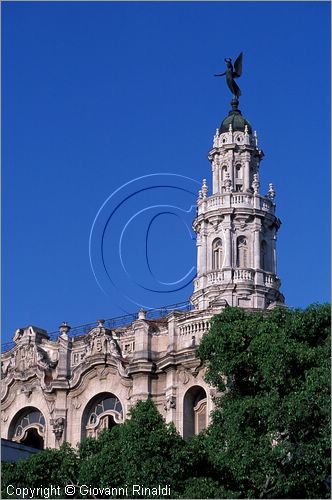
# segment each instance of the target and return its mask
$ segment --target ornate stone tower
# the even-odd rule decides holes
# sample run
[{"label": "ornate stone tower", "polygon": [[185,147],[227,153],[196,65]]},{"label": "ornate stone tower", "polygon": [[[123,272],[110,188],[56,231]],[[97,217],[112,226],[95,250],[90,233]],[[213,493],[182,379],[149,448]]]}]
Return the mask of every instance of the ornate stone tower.
[{"label": "ornate stone tower", "polygon": [[239,101],[235,96],[231,103],[232,109],[217,130],[208,157],[212,166],[212,192],[209,197],[207,184],[204,178],[197,203],[197,216],[192,224],[197,236],[197,276],[194,282],[194,292],[190,299],[196,308],[201,310],[225,305],[261,309],[270,308],[279,303],[284,303],[284,296],[279,292],[280,282],[276,274],[276,235],[281,223],[275,214],[275,192],[271,183],[267,195],[260,194],[259,169],[264,154],[259,148],[256,132],[253,133],[250,123],[243,117],[238,107]]}]

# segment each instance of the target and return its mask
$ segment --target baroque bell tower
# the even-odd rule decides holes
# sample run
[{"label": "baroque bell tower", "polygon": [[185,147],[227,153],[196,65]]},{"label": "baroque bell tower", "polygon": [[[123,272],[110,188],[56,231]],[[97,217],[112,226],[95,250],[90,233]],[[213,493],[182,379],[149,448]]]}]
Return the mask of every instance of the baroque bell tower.
[{"label": "baroque bell tower", "polygon": [[262,309],[271,308],[278,304],[284,304],[284,296],[279,292],[280,281],[276,273],[276,235],[281,223],[275,214],[275,192],[271,182],[267,194],[261,194],[259,178],[260,163],[264,156],[263,151],[259,148],[257,135],[238,108],[239,104],[238,96],[234,95],[228,115],[222,122],[213,139],[213,146],[208,155],[212,168],[212,191],[210,195],[205,178],[199,194],[197,204],[197,215],[193,223],[193,228],[197,236],[197,276],[194,282],[194,291],[190,299],[196,309],[202,310],[211,307],[236,306],[246,308]]}]

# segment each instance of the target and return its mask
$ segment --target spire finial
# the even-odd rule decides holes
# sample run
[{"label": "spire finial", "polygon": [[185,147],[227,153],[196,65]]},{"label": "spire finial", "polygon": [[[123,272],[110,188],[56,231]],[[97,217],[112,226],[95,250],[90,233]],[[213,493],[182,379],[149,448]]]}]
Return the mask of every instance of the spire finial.
[{"label": "spire finial", "polygon": [[206,179],[203,179],[202,190],[201,188],[202,193],[202,197],[205,199],[207,196],[208,190],[207,183]]},{"label": "spire finial", "polygon": [[226,192],[230,192],[231,190],[232,184],[229,173],[227,172],[225,176],[225,180],[224,183],[226,191]]},{"label": "spire finial", "polygon": [[273,201],[275,197],[275,193],[276,194],[272,183],[270,183],[269,186],[268,197]]},{"label": "spire finial", "polygon": [[252,187],[254,191],[254,194],[258,194],[259,193],[259,189],[260,185],[258,178],[258,174],[254,174],[253,178]]},{"label": "spire finial", "polygon": [[226,82],[230,90],[234,97],[233,102],[234,101],[238,104],[238,99],[241,94],[241,91],[237,84],[236,85],[235,79],[240,77],[242,73],[242,65],[243,55],[242,51],[237,58],[234,63],[234,68],[233,66],[231,58],[225,58],[225,60],[227,67],[226,71],[220,74],[215,74],[215,76],[226,76]]}]

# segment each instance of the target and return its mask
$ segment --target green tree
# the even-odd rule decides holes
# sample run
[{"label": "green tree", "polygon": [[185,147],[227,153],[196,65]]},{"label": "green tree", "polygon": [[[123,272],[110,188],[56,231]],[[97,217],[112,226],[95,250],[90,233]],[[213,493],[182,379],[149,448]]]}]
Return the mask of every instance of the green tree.
[{"label": "green tree", "polygon": [[[78,454],[68,443],[64,443],[59,449],[47,449],[28,458],[14,463],[2,462],[2,498],[14,498],[7,494],[7,486],[12,485],[18,487],[34,488],[47,487],[51,485],[60,487],[59,494],[50,496],[50,498],[65,498],[64,487],[69,484],[75,483],[78,472],[79,464]],[[43,498],[42,495],[37,498]]]},{"label": "green tree", "polygon": [[326,305],[313,305],[303,311],[280,308],[270,312],[248,312],[235,308],[229,308],[214,318],[210,331],[203,339],[198,349],[198,354],[208,367],[206,380],[225,394],[218,399],[212,425],[208,430],[204,444],[208,460],[219,473],[218,480],[229,494],[233,491],[240,498],[318,498],[329,497],[330,441],[330,307]]},{"label": "green tree", "polygon": [[82,441],[76,451],[66,443],[58,450],[47,450],[14,464],[4,464],[2,472],[3,498],[7,498],[6,485],[32,487],[61,486],[60,499],[65,497],[63,487],[68,484],[105,488],[110,486],[119,488],[139,484],[152,488],[161,485],[171,485],[170,497],[178,498],[329,498],[330,416],[330,308],[326,304],[293,311],[282,308],[269,312],[249,312],[231,307],[213,319],[211,330],[203,337],[197,353],[207,365],[207,381],[224,393],[216,403],[212,424],[205,431],[186,442],[177,433],[173,424],[166,423],[151,400],[137,403],[124,423],[102,432],[97,439],[88,438]]},{"label": "green tree", "polygon": [[79,479],[79,484],[89,484],[103,488],[111,485],[115,487],[129,487],[129,492],[132,484],[139,484],[152,488],[161,485],[171,485],[171,497],[175,497],[180,484],[186,467],[182,460],[184,451],[185,443],[176,430],[173,424],[166,424],[152,401],[147,401],[139,401],[131,411],[130,419],[125,421],[122,425],[116,426],[109,431],[104,431],[97,440],[87,439],[82,442],[79,449],[81,460]]}]

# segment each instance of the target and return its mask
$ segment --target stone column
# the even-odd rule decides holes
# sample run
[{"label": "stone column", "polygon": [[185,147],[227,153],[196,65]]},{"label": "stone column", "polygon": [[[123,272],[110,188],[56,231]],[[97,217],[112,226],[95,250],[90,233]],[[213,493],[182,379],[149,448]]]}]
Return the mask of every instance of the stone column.
[{"label": "stone column", "polygon": [[260,241],[260,232],[258,228],[255,228],[254,233],[254,267],[256,270],[261,268],[261,257],[260,252],[261,254]]},{"label": "stone column", "polygon": [[177,320],[176,313],[175,315],[174,312],[168,317],[168,343],[167,352],[172,352],[176,350],[177,338]]},{"label": "stone column", "polygon": [[219,192],[219,170],[220,170],[216,162],[213,162],[212,165],[212,176],[213,180],[212,185],[212,193],[215,194]]},{"label": "stone column", "polygon": [[203,223],[203,228],[201,232],[201,242],[202,246],[201,253],[201,275],[206,275],[207,271],[207,235],[205,227],[205,223]]},{"label": "stone column", "polygon": [[244,167],[244,187],[243,191],[245,192],[245,191],[249,190],[250,186],[250,164],[249,159],[245,158]]},{"label": "stone column", "polygon": [[147,361],[150,357],[150,346],[148,328],[148,324],[143,320],[137,320],[132,324],[135,335],[135,346],[134,359],[135,361],[140,360]]},{"label": "stone column", "polygon": [[71,358],[71,342],[68,336],[68,333],[70,329],[69,325],[64,322],[60,327],[61,334],[58,338],[59,346],[59,358],[57,368],[58,379],[63,379],[67,380],[70,374]]},{"label": "stone column", "polygon": [[232,261],[231,256],[232,252],[231,235],[231,231],[230,227],[227,227],[225,230],[225,267],[227,268],[232,267]]},{"label": "stone column", "polygon": [[276,273],[276,243],[277,237],[275,233],[272,237],[271,241],[272,251],[272,263],[271,270],[275,275]]},{"label": "stone column", "polygon": [[200,232],[199,232],[196,237],[197,255],[197,277],[200,277],[202,273],[202,237]]}]

